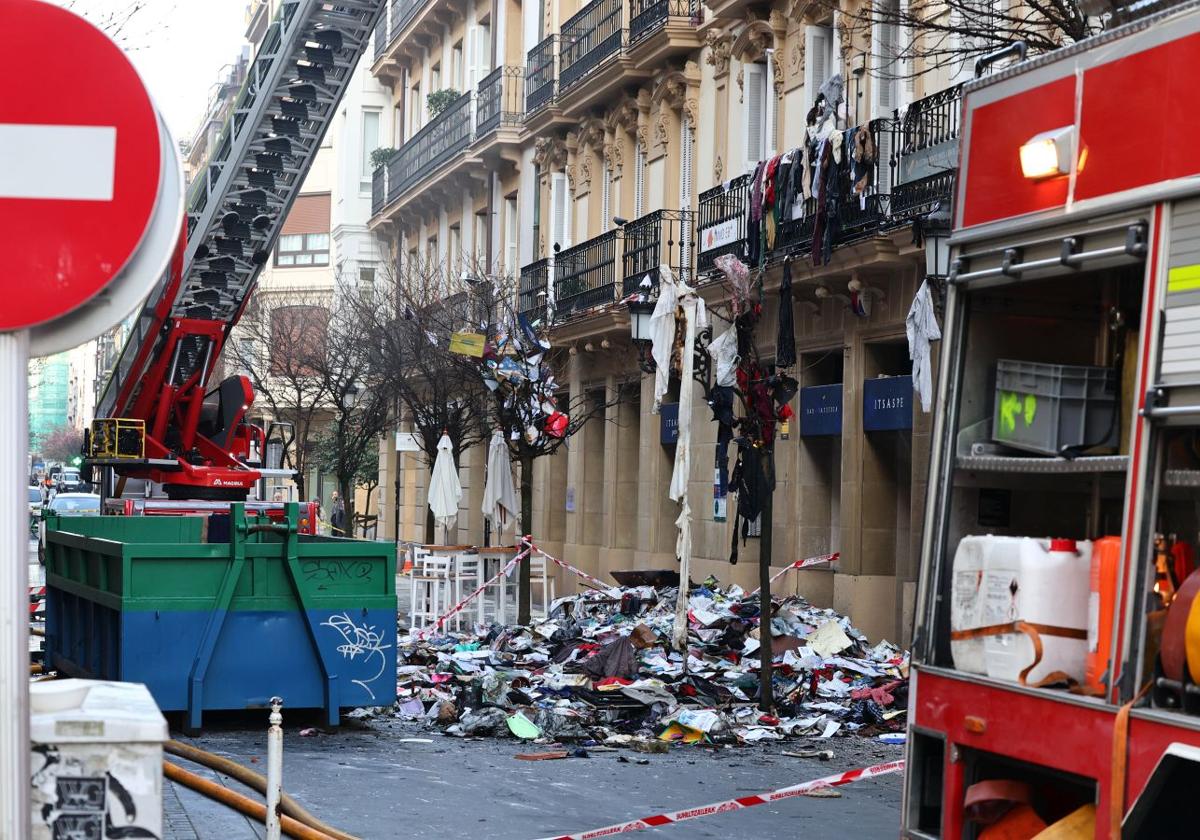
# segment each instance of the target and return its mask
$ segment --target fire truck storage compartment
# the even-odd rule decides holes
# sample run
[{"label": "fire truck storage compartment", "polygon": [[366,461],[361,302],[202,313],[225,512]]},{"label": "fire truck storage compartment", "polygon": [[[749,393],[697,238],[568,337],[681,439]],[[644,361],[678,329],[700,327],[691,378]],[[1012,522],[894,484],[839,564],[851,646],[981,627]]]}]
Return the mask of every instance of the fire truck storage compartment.
[{"label": "fire truck storage compartment", "polygon": [[46,657],[53,667],[72,676],[145,683],[163,712],[186,712],[187,726],[199,729],[203,712],[264,707],[272,696],[281,696],[290,708],[323,708],[331,725],[337,724],[341,708],[387,705],[395,701],[396,622],[395,547],[390,544],[297,534],[299,508],[289,503],[283,523],[246,514],[243,504],[234,504],[224,540],[219,542],[207,516],[155,516],[47,517],[45,556],[47,587]]},{"label": "fire truck storage compartment", "polygon": [[[981,750],[959,746],[959,760],[963,762],[963,790],[969,793],[972,785],[990,781],[1015,781],[1028,785],[1031,796],[1028,803],[1041,821],[1050,827],[1083,806],[1094,805],[1098,799],[1097,785],[1093,779],[1014,759]],[[974,840],[980,836],[986,826],[967,819],[963,836],[964,840]],[[992,836],[1031,836],[1027,834],[996,834]],[[1068,834],[1054,834],[1064,837]]]},{"label": "fire truck storage compartment", "polygon": [[1089,271],[1073,270],[1037,279],[1004,278],[991,283],[960,282],[955,291],[960,300],[953,346],[943,349],[943,363],[959,347],[963,365],[947,396],[957,402],[948,473],[950,484],[944,519],[934,664],[955,667],[950,643],[955,554],[964,536],[1029,537],[1047,544],[1050,539],[1089,540],[1121,532],[1121,516],[1128,457],[1112,453],[1113,447],[1067,453],[1072,457],[1040,455],[996,443],[991,434],[997,391],[996,373],[998,360],[1029,364],[1109,369],[1117,385],[1100,440],[1109,441],[1108,426],[1116,430],[1118,452],[1127,452],[1126,427],[1119,415],[1132,411],[1130,388],[1122,387],[1135,360],[1123,352],[1140,319],[1143,266],[1141,262]]}]

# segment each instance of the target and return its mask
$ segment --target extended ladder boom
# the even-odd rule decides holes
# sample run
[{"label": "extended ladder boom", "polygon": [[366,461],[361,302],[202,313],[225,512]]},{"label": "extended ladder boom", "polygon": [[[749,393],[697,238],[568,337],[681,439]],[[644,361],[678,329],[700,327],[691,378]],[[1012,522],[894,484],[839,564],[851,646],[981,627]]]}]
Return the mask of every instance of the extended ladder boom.
[{"label": "extended ladder boom", "polygon": [[259,475],[244,464],[253,440],[261,441],[261,431],[242,422],[254,396],[246,377],[231,377],[207,395],[208,379],[224,343],[246,306],[263,265],[269,259],[284,220],[315,157],[356,66],[364,53],[385,0],[283,0],[249,68],[248,76],[205,169],[193,185],[188,198],[186,227],[171,267],[146,300],[97,405],[96,417],[142,420],[145,426],[145,454],[138,460],[91,458],[91,463],[163,483],[170,495],[182,498],[241,498]]}]

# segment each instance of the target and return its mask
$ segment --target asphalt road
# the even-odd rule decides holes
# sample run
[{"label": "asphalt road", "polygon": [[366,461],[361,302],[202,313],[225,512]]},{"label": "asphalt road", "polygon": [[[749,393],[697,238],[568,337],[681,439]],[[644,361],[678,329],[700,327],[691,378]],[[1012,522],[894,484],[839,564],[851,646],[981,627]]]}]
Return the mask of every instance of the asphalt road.
[{"label": "asphalt road", "polygon": [[[645,755],[627,750],[591,753],[589,758],[528,762],[514,759],[514,754],[547,749],[506,740],[449,738],[411,724],[385,721],[354,725],[329,734],[303,738],[285,723],[284,788],[324,821],[365,840],[406,837],[525,840],[602,827],[612,823],[776,789],[853,768],[900,758],[903,749],[849,736],[822,743],[836,754],[830,762],[781,756],[779,750],[797,750],[802,742],[713,750],[695,746],[674,746],[669,754]],[[803,837],[807,840],[897,837],[901,779],[897,774],[842,787],[838,798],[800,797],[642,832],[638,835],[668,838]],[[262,834],[245,819],[187,789],[168,783],[166,840],[249,840]],[[265,766],[265,720],[262,733],[241,730],[211,731],[191,741],[202,748],[262,770]],[[245,792],[237,783],[204,769],[203,774]]]}]

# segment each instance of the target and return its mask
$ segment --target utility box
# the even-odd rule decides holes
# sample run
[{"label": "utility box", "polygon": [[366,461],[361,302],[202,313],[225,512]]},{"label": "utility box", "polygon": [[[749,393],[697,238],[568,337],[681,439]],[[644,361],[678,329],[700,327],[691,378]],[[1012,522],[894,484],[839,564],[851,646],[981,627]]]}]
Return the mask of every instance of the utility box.
[{"label": "utility box", "polygon": [[1120,429],[1115,372],[1109,368],[1093,366],[1063,365],[1001,359],[997,361],[992,434],[995,441],[1015,448],[1053,457],[1070,447],[1116,449]]},{"label": "utility box", "polygon": [[72,840],[76,838],[162,838],[162,744],[168,737],[167,723],[146,687],[142,684],[69,679],[30,684],[32,840]]}]

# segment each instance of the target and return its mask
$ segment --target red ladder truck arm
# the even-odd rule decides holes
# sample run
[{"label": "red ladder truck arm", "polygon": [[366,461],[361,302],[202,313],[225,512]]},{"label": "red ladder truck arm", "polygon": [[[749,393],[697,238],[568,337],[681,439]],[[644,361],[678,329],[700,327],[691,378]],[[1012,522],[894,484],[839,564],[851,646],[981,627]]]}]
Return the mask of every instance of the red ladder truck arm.
[{"label": "red ladder truck arm", "polygon": [[158,481],[172,499],[243,500],[261,473],[247,464],[254,443],[262,451],[263,431],[245,420],[255,394],[246,376],[232,376],[210,388],[210,378],[223,346],[244,311],[280,231],[382,11],[384,0],[341,0],[335,5],[319,0],[284,0],[262,41],[208,164],[193,184],[188,198],[186,224],[168,272],[146,299],[96,407],[97,421],[138,421],[144,430],[144,444],[138,458],[98,451],[94,434],[85,451],[90,466],[111,468],[121,476]]}]

